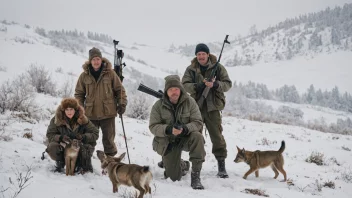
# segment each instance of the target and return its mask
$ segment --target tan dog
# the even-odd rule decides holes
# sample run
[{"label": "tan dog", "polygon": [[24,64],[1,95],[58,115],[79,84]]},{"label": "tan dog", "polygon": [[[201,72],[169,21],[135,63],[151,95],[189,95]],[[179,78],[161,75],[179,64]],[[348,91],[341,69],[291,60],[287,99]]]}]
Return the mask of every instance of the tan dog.
[{"label": "tan dog", "polygon": [[63,144],[59,143],[65,148],[64,153],[66,170],[66,176],[70,175],[73,176],[78,155],[80,148],[80,142],[76,139],[73,139],[66,143],[68,144]]},{"label": "tan dog", "polygon": [[103,170],[103,174],[107,172],[112,183],[113,187],[113,193],[118,192],[118,187],[121,185],[132,186],[136,188],[140,193],[138,198],[142,198],[144,194],[151,193],[151,189],[149,185],[152,179],[152,174],[149,170],[149,166],[141,166],[134,164],[125,164],[120,161],[125,157],[125,153],[124,153],[118,157],[114,157],[106,156],[103,151],[97,150],[97,156],[101,162],[101,167]]},{"label": "tan dog", "polygon": [[245,162],[250,166],[250,170],[247,171],[243,177],[245,180],[251,173],[255,172],[256,177],[259,177],[259,170],[260,168],[264,168],[270,165],[275,174],[274,178],[275,180],[278,176],[279,174],[278,170],[282,173],[284,177],[284,181],[288,180],[287,179],[286,171],[283,168],[284,163],[284,159],[282,154],[285,149],[285,142],[283,141],[282,140],[280,149],[277,151],[260,151],[258,150],[253,152],[251,151],[246,151],[243,147],[242,151],[240,148],[236,146],[238,151],[237,155],[234,161],[234,162],[238,163],[241,162]]}]

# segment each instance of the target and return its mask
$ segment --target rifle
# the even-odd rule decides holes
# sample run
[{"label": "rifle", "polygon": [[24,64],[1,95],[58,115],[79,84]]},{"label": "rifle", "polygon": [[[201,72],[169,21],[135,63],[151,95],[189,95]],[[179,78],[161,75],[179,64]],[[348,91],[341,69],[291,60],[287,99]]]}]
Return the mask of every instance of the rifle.
[{"label": "rifle", "polygon": [[[212,81],[215,76],[222,54],[225,43],[226,43],[230,44],[231,43],[227,40],[229,35],[226,35],[225,39],[224,40],[220,54],[218,60],[214,66],[212,71],[211,74],[207,80],[208,82],[212,82]],[[202,93],[202,94],[198,100],[197,103],[200,109],[202,108],[205,100],[206,99],[210,89],[211,88],[206,86],[203,90]]]},{"label": "rifle", "polygon": [[114,46],[114,70],[120,79],[122,83],[124,76],[122,74],[122,69],[127,66],[126,65],[125,63],[122,63],[122,59],[124,55],[123,50],[118,50],[118,48],[116,46],[118,45],[119,41],[113,40]]},{"label": "rifle", "polygon": [[141,83],[140,83],[139,87],[136,89],[142,92],[146,93],[160,99],[163,97],[163,92],[161,90],[157,91],[154,90],[148,87]]}]

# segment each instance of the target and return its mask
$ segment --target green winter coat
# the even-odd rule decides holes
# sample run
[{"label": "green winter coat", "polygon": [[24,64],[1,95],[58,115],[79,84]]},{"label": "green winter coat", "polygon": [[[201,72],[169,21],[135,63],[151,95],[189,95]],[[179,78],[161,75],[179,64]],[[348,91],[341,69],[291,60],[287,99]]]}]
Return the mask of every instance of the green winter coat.
[{"label": "green winter coat", "polygon": [[89,68],[90,62],[86,61],[82,66],[84,71],[80,76],[77,83],[75,91],[75,98],[79,100],[80,105],[84,106],[87,117],[91,120],[100,120],[117,116],[117,104],[122,105],[127,105],[127,98],[125,90],[119,78],[114,71],[110,62],[106,58],[102,58],[103,62],[103,69],[99,78],[97,82],[94,78],[90,73]]},{"label": "green winter coat", "polygon": [[[232,86],[232,82],[229,77],[227,71],[224,66],[219,63],[218,68],[216,74],[216,79],[219,83],[219,87],[216,89],[211,88],[208,95],[206,99],[207,109],[208,112],[216,110],[220,111],[224,109],[226,102],[224,92],[227,92]],[[195,99],[197,94],[196,91],[196,87],[197,83],[203,82],[204,78],[209,78],[211,74],[212,70],[215,65],[217,61],[217,57],[211,54],[210,53],[208,67],[205,73],[205,77],[201,74],[200,65],[198,62],[196,57],[191,61],[191,65],[187,67],[187,68],[182,79],[182,83],[186,91]]]},{"label": "green winter coat", "polygon": [[153,106],[151,111],[149,123],[149,128],[152,134],[155,136],[153,140],[153,150],[159,154],[163,156],[170,142],[174,140],[175,136],[173,135],[168,135],[165,133],[166,127],[170,125],[172,126],[176,123],[181,124],[185,124],[189,131],[189,133],[200,132],[203,124],[201,115],[199,109],[195,100],[188,95],[185,90],[181,86],[181,94],[178,103],[175,109],[168,98],[167,94],[167,90],[164,91],[164,95],[162,99],[158,100]]},{"label": "green winter coat", "polygon": [[49,143],[54,141],[59,143],[59,139],[61,135],[66,135],[69,133],[80,134],[84,135],[86,140],[85,144],[89,144],[94,147],[93,148],[96,146],[96,142],[99,136],[99,133],[98,128],[96,128],[94,124],[84,115],[84,111],[83,107],[79,107],[79,112],[77,122],[72,125],[73,129],[70,126],[67,122],[65,118],[65,116],[64,109],[63,111],[60,104],[56,111],[55,117],[51,119],[50,123],[48,127],[46,137],[48,138],[49,142]]}]

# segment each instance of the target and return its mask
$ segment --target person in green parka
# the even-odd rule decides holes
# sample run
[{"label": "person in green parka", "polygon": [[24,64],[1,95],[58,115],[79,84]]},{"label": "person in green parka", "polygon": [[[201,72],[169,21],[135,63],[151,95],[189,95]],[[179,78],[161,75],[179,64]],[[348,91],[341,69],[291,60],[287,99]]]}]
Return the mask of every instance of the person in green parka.
[{"label": "person in green parka", "polygon": [[[212,142],[212,152],[218,162],[218,171],[217,175],[221,178],[228,178],[225,166],[225,161],[227,154],[226,142],[222,133],[223,131],[222,125],[221,110],[223,110],[226,102],[224,92],[227,92],[233,86],[225,67],[219,63],[216,68],[217,59],[215,55],[211,54],[207,45],[201,43],[196,46],[195,53],[196,57],[191,61],[191,65],[187,67],[182,79],[182,83],[186,91],[197,101],[199,100],[205,87],[209,87],[210,90],[203,104],[200,108],[203,121],[209,132],[210,138]],[[211,73],[216,67],[215,78],[209,80]]]},{"label": "person in green parka", "polygon": [[195,100],[188,95],[181,84],[179,76],[175,75],[166,76],[165,78],[164,96],[153,105],[150,116],[149,125],[149,129],[154,136],[153,143],[153,150],[162,156],[162,160],[165,170],[164,174],[165,178],[169,178],[173,181],[181,180],[181,177],[185,175],[190,166],[188,161],[181,161],[181,152],[185,151],[189,152],[189,159],[192,163],[191,182],[191,187],[194,189],[204,189],[204,188],[200,180],[200,173],[205,156],[204,143],[204,139],[201,133],[202,124],[202,118],[199,109]]},{"label": "person in green parka", "polygon": [[81,143],[78,158],[76,165],[77,169],[76,170],[82,173],[88,172],[93,172],[93,170],[91,162],[91,158],[93,154],[99,134],[98,128],[95,127],[95,126],[85,115],[84,109],[75,98],[64,98],[61,102],[56,111],[55,116],[51,120],[47,130],[46,136],[48,139],[49,143],[46,150],[52,160],[56,161],[56,171],[61,172],[65,165],[64,154],[64,147],[60,144],[64,144],[70,139],[78,139]]}]

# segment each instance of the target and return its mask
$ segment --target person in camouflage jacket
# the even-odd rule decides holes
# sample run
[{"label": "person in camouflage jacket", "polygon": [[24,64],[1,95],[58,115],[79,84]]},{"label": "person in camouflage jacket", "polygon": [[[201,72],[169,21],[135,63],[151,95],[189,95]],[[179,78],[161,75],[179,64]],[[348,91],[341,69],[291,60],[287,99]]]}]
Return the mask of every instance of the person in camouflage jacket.
[{"label": "person in camouflage jacket", "polygon": [[192,163],[191,182],[192,189],[204,189],[204,188],[200,180],[200,173],[205,156],[204,143],[204,139],[201,133],[202,124],[202,120],[200,112],[195,100],[188,95],[181,84],[179,76],[175,75],[171,75],[166,77],[165,78],[165,83],[164,96],[153,105],[150,116],[149,125],[149,129],[154,136],[153,143],[153,150],[163,157],[162,159],[165,170],[164,174],[167,179],[169,176],[172,181],[180,180],[183,175],[188,171],[190,165],[188,161],[181,161],[181,152],[185,151],[189,152],[189,158]]},{"label": "person in camouflage jacket", "polygon": [[224,66],[218,63],[214,79],[208,80],[212,71],[215,67],[217,60],[216,56],[210,53],[207,45],[201,43],[196,46],[195,53],[196,57],[191,61],[191,65],[188,66],[182,78],[182,83],[186,91],[197,101],[199,100],[205,87],[209,87],[210,90],[203,104],[200,108],[202,117],[211,139],[213,147],[212,148],[212,152],[217,160],[218,162],[218,176],[222,178],[227,178],[228,176],[225,166],[225,161],[227,154],[226,142],[222,133],[223,129],[221,124],[222,120],[220,111],[224,109],[226,102],[224,92],[226,92],[232,87],[232,83]]}]

